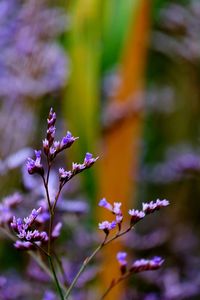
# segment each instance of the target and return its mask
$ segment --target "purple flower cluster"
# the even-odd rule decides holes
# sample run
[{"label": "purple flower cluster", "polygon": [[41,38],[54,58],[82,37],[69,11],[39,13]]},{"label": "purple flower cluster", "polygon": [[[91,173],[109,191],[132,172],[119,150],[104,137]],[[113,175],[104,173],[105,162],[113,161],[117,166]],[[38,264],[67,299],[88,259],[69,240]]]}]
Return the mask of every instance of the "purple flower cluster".
[{"label": "purple flower cluster", "polygon": [[[123,215],[121,209],[121,202],[116,202],[112,205],[104,198],[100,200],[99,205],[100,206],[105,208],[112,212],[116,217],[116,220],[110,223],[111,222],[105,221],[99,224],[99,229],[104,230],[104,232],[108,235],[110,231],[111,230],[115,228],[118,223],[119,231],[121,228],[121,224],[123,220]],[[154,202],[152,201],[149,203],[143,203],[143,207],[142,211],[131,209],[127,212],[131,217],[130,223],[131,227],[133,226],[142,219],[148,214],[152,213],[157,210],[158,210],[163,207],[165,207],[169,205],[169,201],[165,199],[163,200],[158,199]]]},{"label": "purple flower cluster", "polygon": [[126,272],[131,273],[136,273],[144,271],[153,270],[155,270],[161,267],[164,262],[164,261],[161,257],[157,257],[157,256],[151,259],[140,259],[135,261],[131,266],[127,272],[127,259],[126,261],[127,253],[125,252],[118,252],[116,257],[117,257],[118,262],[119,262],[122,275],[126,273]]},{"label": "purple flower cluster", "polygon": [[[67,134],[59,141],[55,141],[55,137],[56,129],[55,125],[56,121],[56,114],[51,107],[47,120],[47,132],[46,137],[43,141],[43,151],[47,158],[48,164],[54,160],[57,154],[66,149],[70,147],[78,138],[73,136],[68,130]],[[63,168],[59,168],[59,178],[62,186],[73,177],[84,170],[89,168],[97,161],[98,157],[94,158],[91,153],[87,152],[84,159],[83,163],[72,163],[72,169],[67,171]],[[41,162],[41,156],[42,152],[40,149],[39,151],[35,150],[36,159],[28,158],[27,163],[27,169],[30,175],[31,174],[37,173],[43,176],[44,174],[44,170],[43,166]]]},{"label": "purple flower cluster", "polygon": [[48,239],[48,234],[44,231],[40,232],[37,230],[32,230],[31,228],[35,220],[40,213],[41,212],[41,208],[37,209],[39,210],[33,209],[30,215],[22,220],[21,218],[17,218],[14,216],[12,221],[11,224],[11,228],[17,233],[17,237],[23,241],[18,241],[15,243],[15,247],[20,249],[25,248],[29,249],[29,246],[32,247],[32,244],[44,241],[45,243]]},{"label": "purple flower cluster", "polygon": [[47,132],[45,140],[43,140],[43,149],[45,154],[51,162],[54,158],[55,158],[57,154],[65,149],[70,147],[74,142],[77,138],[78,137],[73,137],[71,133],[68,131],[65,137],[63,137],[61,141],[55,141],[55,137],[56,129],[55,125],[56,121],[56,114],[53,110],[51,107],[47,121]]},{"label": "purple flower cluster", "polygon": [[148,260],[147,259],[143,259],[137,260],[133,263],[130,269],[130,272],[138,273],[138,272],[155,270],[160,268],[164,262],[164,260],[160,257],[157,256],[153,258]]},{"label": "purple flower cluster", "polygon": [[152,213],[157,210],[158,210],[163,207],[165,207],[169,205],[169,201],[165,199],[163,200],[157,199],[156,202],[151,201],[150,203],[145,203],[141,204],[143,205],[143,211],[144,211],[146,215]]},{"label": "purple flower cluster", "polygon": [[86,153],[84,160],[82,164],[76,163],[72,163],[72,169],[68,171],[65,171],[64,168],[59,168],[59,174],[60,180],[62,183],[66,183],[68,181],[73,177],[79,173],[83,171],[88,168],[89,168],[97,161],[98,157],[94,158],[93,158],[92,154],[88,153]]}]

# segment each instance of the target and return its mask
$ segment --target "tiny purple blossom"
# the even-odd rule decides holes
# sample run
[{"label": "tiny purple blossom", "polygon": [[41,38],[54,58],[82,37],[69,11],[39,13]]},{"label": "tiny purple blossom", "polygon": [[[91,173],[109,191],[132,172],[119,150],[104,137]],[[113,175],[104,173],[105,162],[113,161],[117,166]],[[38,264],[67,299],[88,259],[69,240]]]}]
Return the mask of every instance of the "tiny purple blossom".
[{"label": "tiny purple blossom", "polygon": [[51,108],[49,114],[47,121],[48,127],[48,128],[54,125],[55,125],[56,119],[56,114],[53,110],[53,108]]},{"label": "tiny purple blossom", "polygon": [[91,153],[87,152],[84,159],[84,164],[88,167],[92,166],[98,159],[100,157],[93,158],[93,155]]},{"label": "tiny purple blossom", "polygon": [[59,173],[60,181],[62,181],[67,182],[70,178],[71,180],[72,174],[72,172],[70,171],[65,171],[64,168],[59,168]]},{"label": "tiny purple blossom", "polygon": [[41,151],[39,150],[35,150],[35,153],[36,159],[34,160],[30,158],[27,159],[27,164],[26,164],[28,172],[30,173],[28,174],[40,173],[38,174],[43,174],[44,172],[43,165],[42,167],[41,160]]},{"label": "tiny purple blossom", "polygon": [[78,139],[78,137],[76,137],[72,136],[71,132],[67,131],[67,132],[66,136],[62,138],[60,145],[61,150],[68,148],[74,143],[74,141]]},{"label": "tiny purple blossom", "polygon": [[165,199],[163,200],[157,199],[156,202],[151,201],[150,203],[144,203],[142,204],[143,208],[143,212],[144,210],[145,214],[149,214],[154,212],[154,211],[158,210],[163,207],[165,207],[169,205],[169,201]]},{"label": "tiny purple blossom", "polygon": [[118,252],[116,258],[117,256],[117,259],[120,265],[126,265],[127,263],[126,256],[127,258],[127,253],[125,252]]},{"label": "tiny purple blossom", "polygon": [[102,198],[99,202],[98,206],[99,205],[101,207],[103,207],[111,211],[113,210],[113,206],[105,199],[107,198]]},{"label": "tiny purple blossom", "polygon": [[85,169],[85,165],[83,164],[76,163],[72,163],[72,171],[74,174],[74,175],[78,173],[79,173]]},{"label": "tiny purple blossom", "polygon": [[118,224],[122,222],[123,220],[123,215],[116,215],[116,221]]},{"label": "tiny purple blossom", "polygon": [[113,207],[114,205],[113,209],[113,213],[117,215],[123,214],[121,212],[120,206],[121,208],[122,203],[120,202],[114,202]]},{"label": "tiny purple blossom", "polygon": [[45,154],[48,155],[49,151],[49,141],[45,138],[43,141],[43,149]]},{"label": "tiny purple blossom", "polygon": [[58,141],[54,141],[53,146],[56,150],[57,152],[59,150],[60,146],[60,142]]},{"label": "tiny purple blossom", "polygon": [[52,146],[54,139],[56,130],[55,126],[51,125],[53,126],[48,127],[47,132],[46,139],[47,139],[49,143],[49,147]]},{"label": "tiny purple blossom", "polygon": [[121,274],[124,275],[126,273],[127,269],[127,259],[126,261],[127,253],[125,252],[118,252],[116,258],[117,256],[117,259],[120,265]]},{"label": "tiny purple blossom", "polygon": [[115,228],[117,224],[116,221],[108,222],[109,221],[104,221],[101,223],[99,223],[99,229],[104,231],[106,235],[108,235],[110,230],[114,229]]},{"label": "tiny purple blossom", "polygon": [[137,210],[133,209],[130,209],[128,212],[131,217],[131,226],[135,224],[139,221],[145,217],[145,213],[142,211]]}]

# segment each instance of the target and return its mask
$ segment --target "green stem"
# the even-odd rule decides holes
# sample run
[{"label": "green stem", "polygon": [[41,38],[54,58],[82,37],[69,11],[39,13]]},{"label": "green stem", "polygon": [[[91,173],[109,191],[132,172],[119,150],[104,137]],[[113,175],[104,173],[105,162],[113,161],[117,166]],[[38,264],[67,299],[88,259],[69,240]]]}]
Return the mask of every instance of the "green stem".
[{"label": "green stem", "polygon": [[64,300],[64,298],[63,293],[58,280],[55,270],[51,256],[48,256],[49,263],[51,267],[52,271],[52,272],[54,279],[58,292],[60,296],[60,299],[63,300]]},{"label": "green stem", "polygon": [[[47,161],[48,167],[46,181],[43,175],[43,177],[44,185],[46,193],[49,208],[50,220],[49,224],[49,228],[48,235],[49,233],[48,248],[46,254],[48,257],[49,262],[52,272],[53,277],[61,300],[64,300],[64,298],[62,290],[60,286],[59,280],[58,280],[55,268],[52,259],[51,252],[51,238],[53,225],[55,206],[52,210],[51,203],[49,193],[49,188],[48,188],[50,172],[51,168],[51,162],[50,162],[48,157],[47,156]],[[60,193],[60,188],[59,191],[56,197],[57,197],[55,201],[56,203],[58,198]]]},{"label": "green stem", "polygon": [[77,281],[80,276],[85,269],[86,267],[94,256],[106,245],[110,243],[116,239],[122,236],[130,231],[133,227],[132,225],[122,232],[119,232],[113,237],[108,240],[107,239],[108,235],[107,234],[104,240],[95,250],[90,256],[86,258],[78,272],[75,277],[65,295],[64,299],[67,300],[69,296]]},{"label": "green stem", "polygon": [[103,242],[101,245],[99,245],[91,255],[92,256],[87,257],[83,263],[81,267],[75,277],[69,288],[66,293],[64,298],[65,300],[69,299],[69,296],[78,279],[82,273],[85,269],[88,264],[91,260],[99,251],[103,246]]},{"label": "green stem", "polygon": [[64,285],[65,287],[69,287],[69,283],[66,277],[66,276],[63,266],[61,259],[58,257],[55,251],[53,251],[53,254],[57,263],[63,278]]}]

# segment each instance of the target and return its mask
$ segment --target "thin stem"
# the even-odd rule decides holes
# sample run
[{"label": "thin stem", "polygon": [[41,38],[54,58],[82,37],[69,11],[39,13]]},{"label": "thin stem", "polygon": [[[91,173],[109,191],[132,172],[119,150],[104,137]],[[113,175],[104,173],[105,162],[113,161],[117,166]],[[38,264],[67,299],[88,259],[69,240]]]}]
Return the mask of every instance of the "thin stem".
[{"label": "thin stem", "polygon": [[63,300],[64,300],[64,298],[63,293],[58,280],[54,266],[51,256],[48,256],[49,263],[51,267],[52,271],[52,272],[54,279],[58,292],[60,296],[60,299]]},{"label": "thin stem", "polygon": [[131,273],[127,273],[126,275],[120,277],[116,280],[111,281],[111,284],[110,285],[104,293],[99,300],[101,300],[105,299],[105,298],[112,289],[122,281],[128,278],[132,275]]},{"label": "thin stem", "polygon": [[63,187],[61,183],[60,183],[58,192],[57,192],[52,208],[52,210],[51,210],[54,215],[55,211],[55,210],[57,202],[61,192],[62,188]]},{"label": "thin stem", "polygon": [[[45,176],[42,176],[46,193],[48,203],[50,218],[48,234],[49,234],[48,247],[47,253],[45,250],[45,253],[48,257],[49,262],[52,272],[53,277],[61,300],[64,300],[64,298],[62,290],[60,286],[59,280],[58,280],[56,272],[51,255],[51,239],[52,231],[54,216],[54,210],[52,210],[50,198],[49,193],[49,189],[48,185],[49,183],[49,179],[51,167],[51,162],[50,162],[48,157],[47,156],[47,161],[48,167],[46,181],[44,177]],[[59,193],[60,193],[59,191],[57,197],[59,197]],[[55,201],[57,201],[56,199]],[[42,248],[41,250],[43,250]]]},{"label": "thin stem", "polygon": [[113,237],[108,240],[105,241],[104,245],[106,245],[110,243],[116,239],[124,235],[130,231],[133,227],[131,226],[129,227],[125,230],[123,232],[119,232]]},{"label": "thin stem", "polygon": [[95,250],[90,256],[86,258],[78,272],[75,277],[65,295],[64,299],[66,300],[68,299],[70,294],[78,279],[82,273],[85,269],[88,264],[91,260],[99,251],[103,246],[103,242],[102,244],[98,246]]},{"label": "thin stem", "polygon": [[67,288],[69,285],[69,283],[66,277],[66,276],[62,263],[61,259],[59,258],[55,251],[54,250],[53,254],[55,258],[60,269],[61,274],[62,274],[64,284]]},{"label": "thin stem", "polygon": [[128,232],[132,229],[132,225],[122,232],[119,232],[113,237],[108,240],[107,241],[108,236],[107,234],[104,240],[94,251],[90,256],[86,258],[79,270],[71,284],[65,295],[65,300],[67,300],[70,294],[78,279],[89,263],[94,257],[102,248],[110,243],[116,239],[122,236]]},{"label": "thin stem", "polygon": [[50,210],[50,217],[49,230],[48,234],[49,233],[48,249],[48,253],[51,254],[51,239],[53,226],[55,211],[56,206],[58,199],[59,198],[62,187],[62,186],[60,183],[59,189],[56,195],[53,205]]},{"label": "thin stem", "polygon": [[48,189],[48,185],[46,181],[45,180],[44,176],[42,174],[42,178],[43,180],[44,186],[46,193],[46,195],[48,203],[49,213],[51,210],[51,205],[49,193]]}]

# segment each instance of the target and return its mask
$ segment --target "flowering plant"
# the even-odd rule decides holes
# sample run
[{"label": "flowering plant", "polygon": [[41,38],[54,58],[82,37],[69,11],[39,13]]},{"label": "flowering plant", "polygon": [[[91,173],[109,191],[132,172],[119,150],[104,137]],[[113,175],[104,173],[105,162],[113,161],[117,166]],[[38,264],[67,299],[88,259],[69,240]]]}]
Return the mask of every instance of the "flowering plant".
[{"label": "flowering plant", "polygon": [[[55,112],[51,108],[47,121],[47,130],[46,137],[43,141],[43,154],[46,158],[46,168],[43,162],[42,150],[35,150],[35,159],[28,158],[27,163],[27,168],[29,175],[37,174],[41,177],[45,191],[46,197],[46,203],[42,202],[37,209],[33,209],[29,216],[23,219],[13,216],[12,208],[21,202],[19,195],[14,195],[13,197],[5,199],[1,204],[0,209],[0,221],[1,229],[14,240],[14,247],[18,249],[27,251],[39,264],[54,282],[59,296],[61,300],[73,299],[71,294],[80,276],[91,261],[101,249],[132,230],[135,225],[147,215],[153,213],[161,208],[169,205],[168,200],[156,200],[155,202],[143,203],[141,211],[133,209],[128,210],[129,220],[129,224],[127,227],[123,224],[124,216],[121,209],[122,204],[119,202],[110,203],[104,198],[100,200],[99,206],[109,210],[114,217],[112,222],[105,220],[98,224],[99,230],[104,231],[104,239],[94,251],[84,261],[74,278],[69,282],[59,277],[55,262],[59,262],[60,267],[64,275],[62,263],[59,257],[56,253],[54,244],[56,239],[60,236],[62,225],[60,221],[55,224],[56,214],[60,196],[63,188],[75,175],[91,167],[98,159],[98,157],[94,158],[92,154],[86,153],[85,157],[82,163],[73,163],[70,171],[59,167],[58,174],[59,183],[55,197],[51,197],[49,186],[49,181],[50,175],[55,158],[64,150],[70,147],[78,138],[73,136],[69,131],[60,141],[55,141],[55,137],[56,127],[55,129],[56,116]],[[164,261],[161,257],[155,257],[151,259],[144,259],[136,260],[129,267],[126,258],[126,252],[119,252],[116,257],[119,263],[121,275],[116,279],[112,280],[107,289],[100,299],[104,299],[113,287],[133,274],[144,271],[153,270],[160,268]],[[52,299],[47,292],[44,299]]]}]

